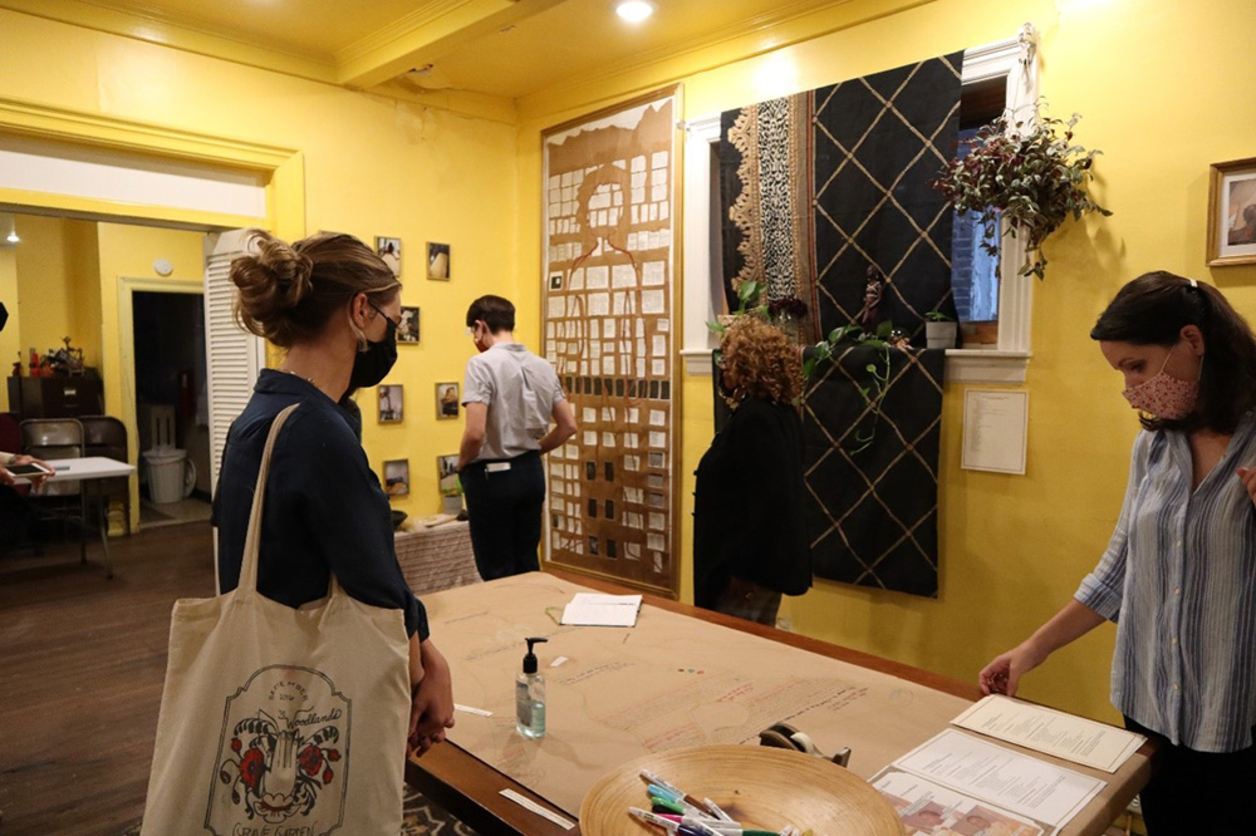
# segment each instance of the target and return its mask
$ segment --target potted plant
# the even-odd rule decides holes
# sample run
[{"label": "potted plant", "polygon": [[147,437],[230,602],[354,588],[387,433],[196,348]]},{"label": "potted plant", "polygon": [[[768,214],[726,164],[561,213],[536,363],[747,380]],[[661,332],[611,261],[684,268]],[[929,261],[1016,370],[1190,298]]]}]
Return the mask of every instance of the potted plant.
[{"label": "potted plant", "polygon": [[1023,235],[1026,243],[1026,263],[1019,272],[1043,278],[1046,261],[1041,252],[1043,241],[1071,215],[1076,219],[1093,211],[1105,216],[1113,214],[1093,201],[1085,186],[1092,177],[1093,158],[1102,152],[1072,144],[1074,128],[1081,116],[1074,114],[1068,121],[1039,115],[1035,122],[1014,121],[1005,114],[979,130],[975,136],[962,143],[970,149],[966,156],[951,159],[933,185],[951,201],[957,211],[978,213],[985,232],[983,246],[991,255],[998,254],[994,236],[1000,217],[1007,221],[1007,231],[1011,236]]},{"label": "potted plant", "polygon": [[927,349],[946,349],[955,347],[958,333],[958,323],[951,317],[939,310],[935,309],[924,313],[926,321],[925,325]]}]

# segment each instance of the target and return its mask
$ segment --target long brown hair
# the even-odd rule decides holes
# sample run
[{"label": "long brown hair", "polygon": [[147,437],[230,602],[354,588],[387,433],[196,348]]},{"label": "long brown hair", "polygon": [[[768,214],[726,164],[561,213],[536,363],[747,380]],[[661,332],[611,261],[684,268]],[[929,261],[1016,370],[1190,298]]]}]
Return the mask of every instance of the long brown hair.
[{"label": "long brown hair", "polygon": [[1245,414],[1256,406],[1256,338],[1247,322],[1214,287],[1163,271],[1154,271],[1143,275],[1126,284],[1100,316],[1090,334],[1093,340],[1171,347],[1181,339],[1181,329],[1187,325],[1196,325],[1203,336],[1205,348],[1200,378],[1199,397],[1195,410],[1185,418],[1176,420],[1141,415],[1141,422],[1146,430],[1165,429],[1187,431],[1201,428],[1224,434],[1232,434]]},{"label": "long brown hair", "polygon": [[250,253],[233,259],[229,276],[239,290],[234,305],[235,317],[245,329],[283,348],[318,336],[337,310],[344,309],[358,293],[365,293],[377,304],[386,303],[400,289],[400,283],[383,260],[361,241],[347,234],[319,233],[290,245],[262,230],[251,230]]}]

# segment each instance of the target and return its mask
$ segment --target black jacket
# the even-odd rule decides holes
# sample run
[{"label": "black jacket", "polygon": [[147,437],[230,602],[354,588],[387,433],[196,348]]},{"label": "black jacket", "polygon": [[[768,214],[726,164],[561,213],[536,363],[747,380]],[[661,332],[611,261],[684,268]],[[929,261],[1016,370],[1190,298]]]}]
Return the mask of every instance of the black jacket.
[{"label": "black jacket", "polygon": [[426,610],[409,589],[396,558],[390,506],[358,440],[360,428],[353,415],[305,380],[273,370],[262,370],[247,407],[230,428],[214,500],[214,523],[219,529],[218,556],[221,592],[237,587],[254,490],[266,439],[275,416],[290,404],[301,403],[280,432],[273,453],[262,526],[258,573],[258,591],[268,598],[295,608],[326,596],[332,570],[346,592],[359,601],[376,606],[403,609],[408,634],[428,638]]},{"label": "black jacket", "polygon": [[811,587],[810,553],[803,515],[802,427],[796,408],[747,397],[739,406],[723,430],[717,434],[696,471],[694,568],[696,606],[713,607],[731,575],[789,595],[800,595]]}]

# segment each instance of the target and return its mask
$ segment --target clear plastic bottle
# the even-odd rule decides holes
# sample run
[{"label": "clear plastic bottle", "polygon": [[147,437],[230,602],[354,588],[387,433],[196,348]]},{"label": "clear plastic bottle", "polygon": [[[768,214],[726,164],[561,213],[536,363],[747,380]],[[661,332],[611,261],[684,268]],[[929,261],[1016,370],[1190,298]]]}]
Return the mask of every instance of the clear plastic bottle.
[{"label": "clear plastic bottle", "polygon": [[537,672],[538,668],[537,658],[533,652],[534,643],[547,642],[546,638],[527,638],[528,651],[523,660],[522,670],[516,679],[516,729],[522,736],[533,739],[544,736],[546,729],[546,705],[545,684],[543,676]]}]

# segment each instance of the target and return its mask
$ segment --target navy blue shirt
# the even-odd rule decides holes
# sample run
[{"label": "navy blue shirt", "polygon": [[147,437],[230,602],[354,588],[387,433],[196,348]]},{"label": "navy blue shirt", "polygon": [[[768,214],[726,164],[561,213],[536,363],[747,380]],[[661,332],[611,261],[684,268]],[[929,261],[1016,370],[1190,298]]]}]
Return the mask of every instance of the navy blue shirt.
[{"label": "navy blue shirt", "polygon": [[238,585],[248,524],[258,472],[269,431],[277,414],[294,403],[300,404],[281,429],[272,456],[262,523],[257,590],[272,600],[295,607],[326,597],[332,571],[346,592],[365,604],[404,610],[407,633],[426,640],[429,632],[425,609],[409,589],[396,558],[390,506],[358,440],[359,429],[350,413],[304,379],[273,370],[262,370],[249,403],[230,429],[214,501],[214,519],[219,531],[218,560],[221,591],[225,593]]}]

